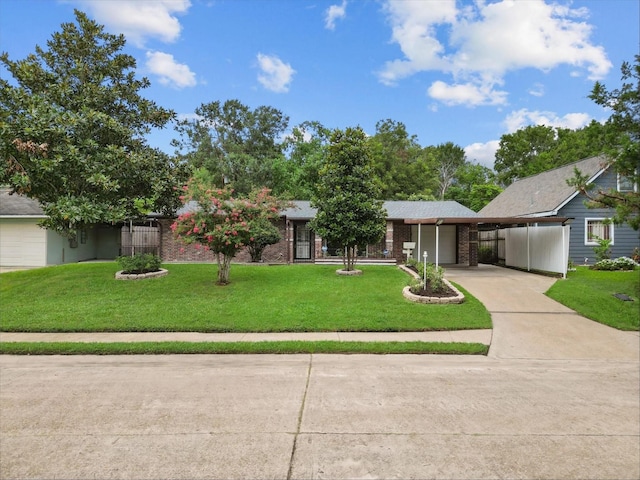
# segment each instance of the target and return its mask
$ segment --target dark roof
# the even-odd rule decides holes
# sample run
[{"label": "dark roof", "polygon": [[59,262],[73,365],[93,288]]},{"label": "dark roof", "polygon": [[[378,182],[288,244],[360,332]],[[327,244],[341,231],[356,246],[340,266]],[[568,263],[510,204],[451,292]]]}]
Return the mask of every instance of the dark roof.
[{"label": "dark roof", "polygon": [[573,163],[518,180],[510,185],[478,213],[481,217],[554,216],[558,210],[578,194],[575,188],[567,185],[567,180],[574,177],[574,169],[578,169],[589,178],[589,182],[595,180],[608,166],[608,162],[605,156],[596,156]]},{"label": "dark roof", "polygon": [[0,188],[0,216],[22,216],[45,217],[44,212],[37,201],[18,194],[10,194],[11,190],[7,188]]},{"label": "dark roof", "polygon": [[[384,201],[383,206],[387,212],[387,219],[392,220],[400,220],[439,217],[474,218],[478,215],[470,209],[454,201]],[[312,208],[309,201],[293,201],[294,206],[283,211],[283,216],[293,220],[306,220],[315,217],[316,209]]]}]

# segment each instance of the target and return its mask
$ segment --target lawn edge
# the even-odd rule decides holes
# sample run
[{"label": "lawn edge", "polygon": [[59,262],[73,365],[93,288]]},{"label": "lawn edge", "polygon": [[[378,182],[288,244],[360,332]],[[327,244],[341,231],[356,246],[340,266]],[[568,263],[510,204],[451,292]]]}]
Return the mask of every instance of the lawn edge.
[{"label": "lawn edge", "polygon": [[264,341],[260,342],[115,342],[111,343],[93,342],[0,342],[0,355],[152,355],[175,354],[380,354],[436,354],[459,355],[487,355],[490,346],[480,343],[446,342],[355,342],[330,341]]}]

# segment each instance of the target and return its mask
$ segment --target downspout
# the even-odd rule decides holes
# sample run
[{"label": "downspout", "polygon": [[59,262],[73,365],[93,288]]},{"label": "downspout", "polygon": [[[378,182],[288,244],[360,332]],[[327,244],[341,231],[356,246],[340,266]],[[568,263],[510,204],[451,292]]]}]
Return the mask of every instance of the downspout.
[{"label": "downspout", "polygon": [[436,256],[435,261],[436,270],[437,270],[439,263],[439,222],[437,222],[436,225],[435,232],[436,236],[435,241]]},{"label": "downspout", "polygon": [[418,246],[417,251],[418,261],[420,257],[421,247],[421,223],[419,223],[418,226]]}]

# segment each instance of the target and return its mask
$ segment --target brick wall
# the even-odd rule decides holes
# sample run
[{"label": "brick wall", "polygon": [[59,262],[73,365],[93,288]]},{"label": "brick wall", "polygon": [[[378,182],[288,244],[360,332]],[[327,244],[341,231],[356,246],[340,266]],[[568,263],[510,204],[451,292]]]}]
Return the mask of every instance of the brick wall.
[{"label": "brick wall", "polygon": [[457,233],[458,239],[458,253],[457,264],[462,265],[469,265],[469,225],[458,225],[458,229]]},{"label": "brick wall", "polygon": [[[186,245],[174,238],[173,233],[170,228],[174,220],[168,219],[164,219],[159,221],[161,230],[161,258],[166,262],[216,262],[216,256],[210,251],[206,251],[205,249],[194,244]],[[264,251],[262,258],[263,262],[268,263],[287,263],[287,244],[285,238],[285,223],[284,219],[280,219],[276,224],[283,238],[278,244],[267,246]],[[247,250],[243,249],[234,258],[234,262],[250,262],[251,258]]]},{"label": "brick wall", "polygon": [[401,221],[395,221],[393,224],[393,244],[389,256],[395,258],[398,264],[403,264],[407,257],[402,252],[402,248],[403,242],[411,241],[411,225],[405,224]]}]

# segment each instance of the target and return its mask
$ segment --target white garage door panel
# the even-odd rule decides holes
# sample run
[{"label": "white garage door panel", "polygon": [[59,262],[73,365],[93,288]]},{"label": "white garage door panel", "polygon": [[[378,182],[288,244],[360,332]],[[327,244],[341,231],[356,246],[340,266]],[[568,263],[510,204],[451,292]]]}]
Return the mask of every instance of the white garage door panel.
[{"label": "white garage door panel", "polygon": [[37,226],[34,221],[0,221],[0,265],[5,266],[46,266],[46,230]]}]

